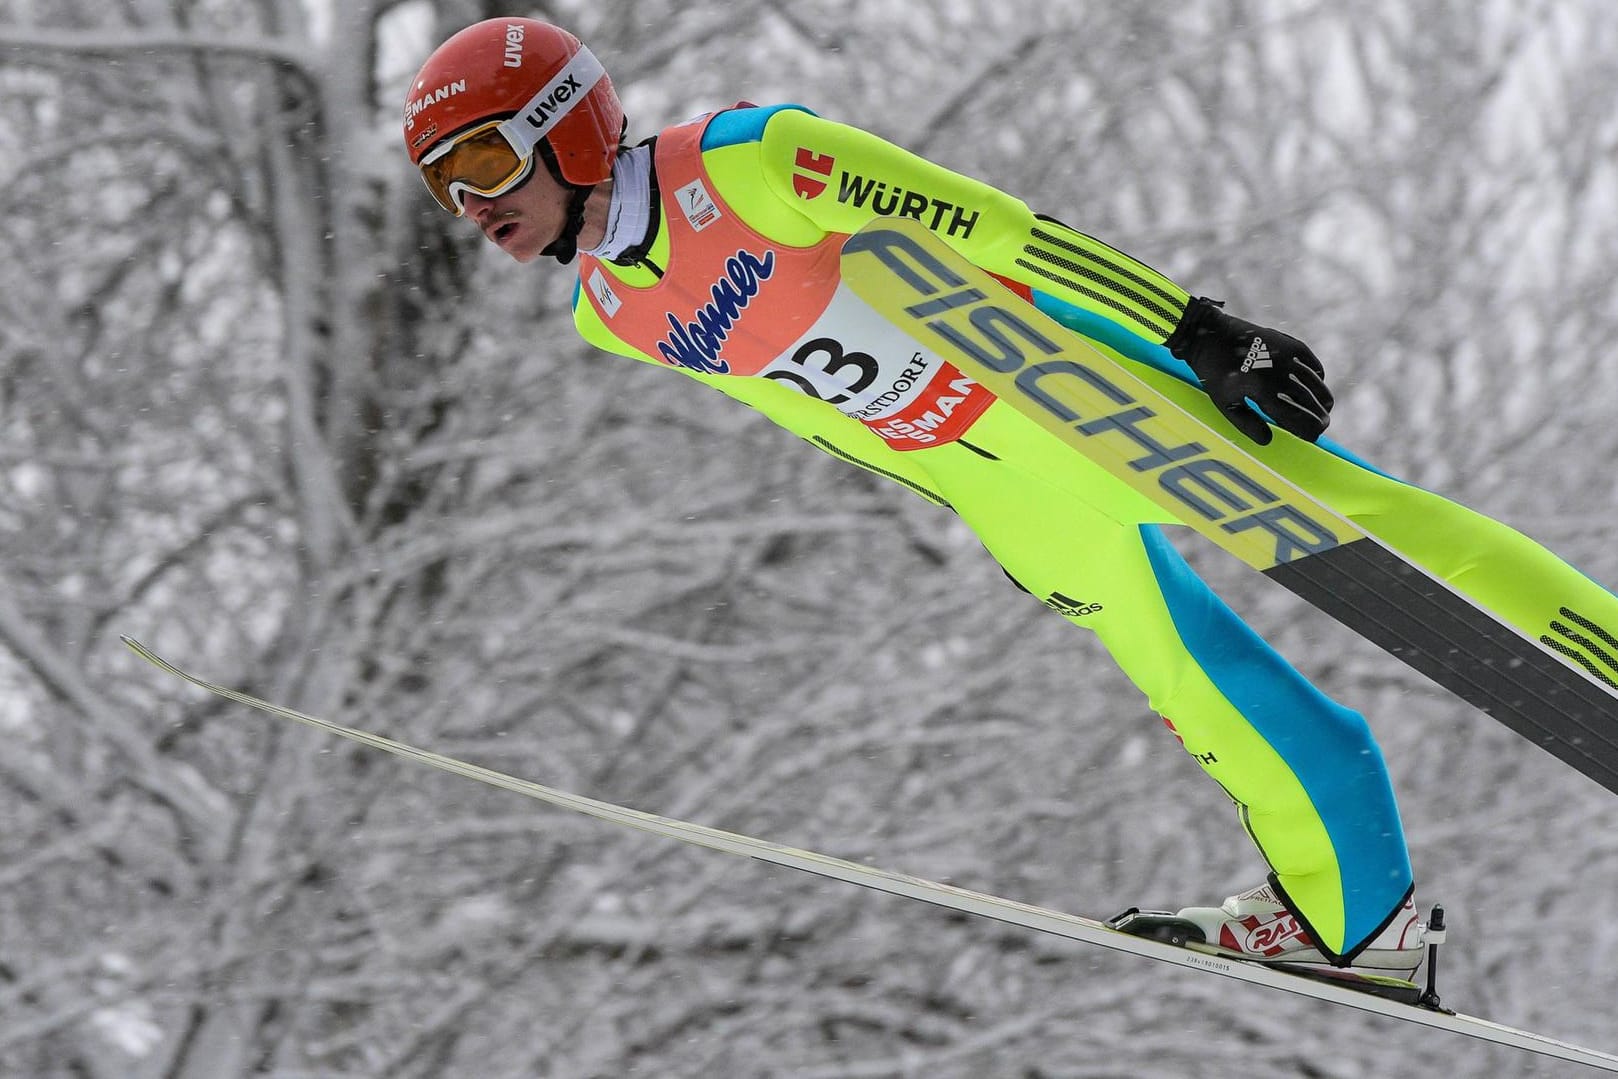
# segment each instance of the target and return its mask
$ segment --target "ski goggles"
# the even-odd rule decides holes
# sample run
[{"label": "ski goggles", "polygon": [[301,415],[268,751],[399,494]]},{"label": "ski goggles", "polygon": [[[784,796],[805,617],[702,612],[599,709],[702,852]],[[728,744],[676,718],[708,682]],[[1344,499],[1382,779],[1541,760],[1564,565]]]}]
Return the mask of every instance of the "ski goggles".
[{"label": "ski goggles", "polygon": [[604,68],[588,49],[584,47],[512,117],[480,123],[445,140],[423,157],[418,167],[429,190],[441,207],[458,217],[464,215],[464,195],[468,192],[491,198],[517,187],[531,175],[536,148],[543,144],[553,128],[606,76]]}]

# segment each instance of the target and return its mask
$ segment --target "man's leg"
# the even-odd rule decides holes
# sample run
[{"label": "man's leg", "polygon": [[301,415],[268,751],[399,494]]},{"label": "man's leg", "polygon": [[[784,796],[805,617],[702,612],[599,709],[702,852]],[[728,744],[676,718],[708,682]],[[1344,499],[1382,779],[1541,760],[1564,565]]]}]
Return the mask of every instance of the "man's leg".
[{"label": "man's leg", "polygon": [[1169,719],[1187,750],[1237,803],[1243,824],[1266,857],[1294,911],[1307,922],[1319,944],[1334,955],[1351,954],[1378,932],[1409,896],[1411,873],[1398,814],[1383,759],[1363,718],[1322,695],[1236,616],[1189,568],[1152,525],[1137,523],[1145,511],[1138,496],[999,404],[967,434],[979,453],[955,446],[916,454],[946,497],[1017,581],[1077,625],[1095,631],[1157,712]]}]

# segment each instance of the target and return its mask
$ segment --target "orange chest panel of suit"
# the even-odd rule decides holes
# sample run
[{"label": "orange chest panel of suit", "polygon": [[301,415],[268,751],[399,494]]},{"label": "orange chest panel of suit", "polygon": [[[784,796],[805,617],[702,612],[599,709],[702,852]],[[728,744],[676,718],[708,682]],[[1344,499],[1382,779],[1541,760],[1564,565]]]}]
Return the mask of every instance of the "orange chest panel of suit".
[{"label": "orange chest panel of suit", "polygon": [[655,164],[669,246],[668,267],[656,284],[638,289],[616,280],[598,260],[581,255],[581,290],[611,332],[653,358],[700,373],[769,378],[786,384],[862,422],[898,451],[931,447],[957,440],[994,399],[991,393],[875,312],[842,284],[838,266],[845,236],[831,232],[811,247],[793,247],[774,241],[749,226],[737,206],[721,197],[702,163],[701,139],[706,117],[664,131],[657,142]]}]

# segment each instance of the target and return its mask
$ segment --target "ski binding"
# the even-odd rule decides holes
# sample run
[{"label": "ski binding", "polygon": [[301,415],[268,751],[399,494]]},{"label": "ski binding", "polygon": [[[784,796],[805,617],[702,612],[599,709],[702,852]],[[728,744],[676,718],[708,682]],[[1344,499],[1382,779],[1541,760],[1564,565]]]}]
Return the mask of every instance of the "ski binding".
[{"label": "ski binding", "polygon": [[1436,988],[1437,950],[1447,936],[1443,908],[1435,904],[1425,931],[1427,946],[1427,980],[1425,988],[1408,979],[1330,966],[1258,959],[1236,954],[1207,941],[1204,931],[1193,922],[1170,912],[1130,908],[1108,920],[1105,926],[1115,931],[1179,947],[1258,965],[1306,979],[1339,986],[1399,1003],[1447,1014],[1454,1014],[1442,1006]]}]

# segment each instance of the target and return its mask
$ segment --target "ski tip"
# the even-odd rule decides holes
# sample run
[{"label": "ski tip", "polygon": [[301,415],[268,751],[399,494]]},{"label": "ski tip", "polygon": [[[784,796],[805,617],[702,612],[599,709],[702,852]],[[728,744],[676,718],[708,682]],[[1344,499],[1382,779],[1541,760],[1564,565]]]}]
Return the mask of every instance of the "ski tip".
[{"label": "ski tip", "polygon": [[120,640],[138,656],[159,669],[179,676],[189,678],[172,665],[136,639],[126,634],[119,634]]}]

